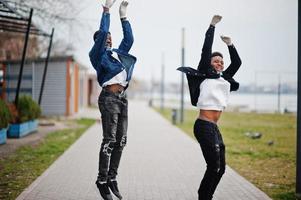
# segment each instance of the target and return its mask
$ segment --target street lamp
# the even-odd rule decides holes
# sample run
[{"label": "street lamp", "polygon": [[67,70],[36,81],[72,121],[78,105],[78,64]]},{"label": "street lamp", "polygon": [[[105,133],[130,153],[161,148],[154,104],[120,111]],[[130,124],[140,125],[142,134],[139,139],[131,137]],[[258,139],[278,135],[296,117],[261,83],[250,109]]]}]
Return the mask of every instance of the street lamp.
[{"label": "street lamp", "polygon": [[297,107],[297,142],[296,161],[296,195],[300,197],[301,197],[301,36],[300,38],[301,31],[300,22],[301,18],[300,13],[300,4],[298,1],[298,79],[298,86]]}]

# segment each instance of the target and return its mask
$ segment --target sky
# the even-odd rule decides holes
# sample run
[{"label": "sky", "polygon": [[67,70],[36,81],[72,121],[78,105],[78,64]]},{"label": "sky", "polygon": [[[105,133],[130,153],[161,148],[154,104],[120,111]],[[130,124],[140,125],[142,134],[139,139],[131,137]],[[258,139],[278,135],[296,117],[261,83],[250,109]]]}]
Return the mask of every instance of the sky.
[{"label": "sky", "polygon": [[[156,80],[160,80],[161,76],[162,56],[164,54],[165,77],[167,82],[174,83],[180,82],[181,73],[175,69],[181,66],[181,29],[185,27],[185,65],[195,68],[199,61],[205,33],[214,14],[223,15],[222,21],[216,27],[213,50],[224,53],[225,67],[229,65],[230,61],[227,46],[220,40],[220,35],[230,36],[237,49],[242,61],[242,66],[234,77],[242,84],[251,84],[256,79],[258,83],[275,82],[280,78],[283,82],[291,82],[296,83],[297,77],[297,0],[254,0],[250,1],[242,0],[177,0],[129,0],[128,13],[128,18],[132,26],[135,40],[130,53],[137,57],[137,62],[134,71],[134,78],[146,81],[151,81],[152,77]],[[105,0],[80,0],[82,9],[77,18],[81,23],[73,24],[73,31],[66,35],[66,40],[72,42],[75,47],[75,57],[82,64],[90,68],[91,73],[95,72],[90,64],[88,53],[93,44],[92,34],[99,28],[99,22],[102,12],[101,5]],[[113,39],[113,47],[118,47],[122,37],[122,32],[118,10],[121,0],[117,0],[111,10],[111,24],[110,29]]]}]

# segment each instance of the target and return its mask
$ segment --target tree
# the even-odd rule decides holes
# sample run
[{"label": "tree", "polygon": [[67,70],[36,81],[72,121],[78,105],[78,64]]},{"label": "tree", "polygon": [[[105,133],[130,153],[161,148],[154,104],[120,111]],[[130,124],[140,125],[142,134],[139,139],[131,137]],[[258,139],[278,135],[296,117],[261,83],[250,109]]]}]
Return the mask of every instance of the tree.
[{"label": "tree", "polygon": [[[64,34],[71,32],[73,25],[77,22],[76,18],[77,14],[81,11],[83,2],[78,0],[26,0],[6,0],[5,2],[11,7],[16,10],[25,17],[27,18],[29,9],[32,8],[34,9],[32,23],[38,28],[49,34],[52,27],[55,27],[56,30],[55,37],[53,44],[52,56],[57,54],[62,55],[70,54],[74,49],[71,43],[68,43],[68,41],[63,40],[60,34]],[[19,59],[21,58],[24,41],[24,34],[20,34],[8,32],[0,32],[0,60],[15,59]],[[45,37],[41,37],[31,36],[29,40],[29,45],[27,53],[27,57],[34,58],[43,56],[47,51],[49,42]]]}]

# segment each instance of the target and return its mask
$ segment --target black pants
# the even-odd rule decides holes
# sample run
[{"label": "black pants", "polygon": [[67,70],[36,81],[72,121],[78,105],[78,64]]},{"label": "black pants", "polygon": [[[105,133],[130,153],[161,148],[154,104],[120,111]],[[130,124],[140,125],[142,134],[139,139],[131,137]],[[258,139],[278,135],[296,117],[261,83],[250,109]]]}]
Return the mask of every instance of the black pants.
[{"label": "black pants", "polygon": [[103,139],[100,150],[99,155],[99,165],[98,180],[102,182],[107,181],[107,179],[116,179],[117,173],[123,149],[126,144],[127,137],[128,115],[128,103],[126,98],[124,95],[117,93],[113,93],[104,89],[103,89],[99,97],[98,101],[99,107],[101,114],[102,119],[103,135]]},{"label": "black pants", "polygon": [[207,164],[207,168],[203,178],[200,185],[198,192],[199,196],[199,200],[211,200],[218,184],[221,178],[225,171],[225,146],[221,135],[217,125],[211,122],[199,119],[196,119],[194,126],[194,134],[200,145],[203,153],[203,155]]}]

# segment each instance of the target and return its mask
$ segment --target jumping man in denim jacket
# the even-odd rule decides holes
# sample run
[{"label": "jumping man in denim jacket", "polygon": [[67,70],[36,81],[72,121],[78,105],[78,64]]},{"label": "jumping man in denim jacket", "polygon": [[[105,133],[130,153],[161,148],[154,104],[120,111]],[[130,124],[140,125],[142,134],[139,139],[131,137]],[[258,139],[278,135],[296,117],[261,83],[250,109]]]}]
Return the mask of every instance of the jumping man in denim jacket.
[{"label": "jumping man in denim jacket", "polygon": [[109,32],[110,20],[110,15],[109,11],[115,2],[117,0],[106,0],[103,11],[99,30],[95,32],[94,37],[95,42],[89,54],[91,62],[97,73],[97,79],[102,89],[98,101],[100,111],[102,116],[103,138],[99,155],[99,170],[96,184],[104,200],[113,200],[110,191],[121,200],[122,198],[117,185],[116,176],[123,148],[126,144],[127,138],[128,110],[128,103],[125,95],[125,91],[131,79],[132,74],[136,58],[128,53],[132,46],[133,42],[133,36],[131,26],[126,17],[126,12],[128,4],[127,0],[123,0],[120,5],[119,11],[124,37],[118,49],[112,49],[112,42],[111,33]]}]

